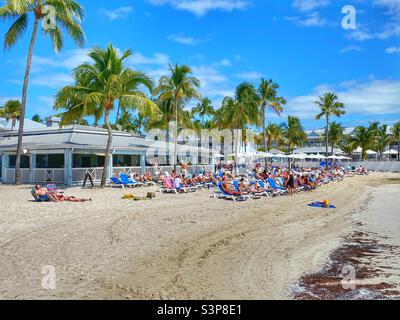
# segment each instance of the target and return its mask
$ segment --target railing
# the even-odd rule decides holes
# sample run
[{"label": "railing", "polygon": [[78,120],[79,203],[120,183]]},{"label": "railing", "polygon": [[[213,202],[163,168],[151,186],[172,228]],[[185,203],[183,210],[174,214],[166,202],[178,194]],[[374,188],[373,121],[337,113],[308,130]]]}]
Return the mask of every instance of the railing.
[{"label": "railing", "polygon": [[72,171],[72,180],[73,184],[78,184],[83,183],[87,174],[89,174],[91,177],[93,181],[97,182],[101,181],[102,174],[103,172],[103,168],[96,167],[98,168],[73,168]]},{"label": "railing", "polygon": [[33,178],[33,182],[36,183],[48,183],[52,182],[53,183],[63,184],[64,182],[64,174],[65,170],[63,169],[34,169]]},{"label": "railing", "polygon": [[[4,179],[4,183],[8,183],[11,184],[15,182],[15,169],[8,168],[7,170],[6,168],[6,173]],[[30,169],[20,169],[21,178],[21,182],[24,183],[30,183],[31,181],[30,173]]]},{"label": "railing", "polygon": [[113,174],[114,176],[118,176],[122,173],[124,173],[128,175],[129,176],[132,174],[141,174],[141,167],[114,167],[113,170]]}]

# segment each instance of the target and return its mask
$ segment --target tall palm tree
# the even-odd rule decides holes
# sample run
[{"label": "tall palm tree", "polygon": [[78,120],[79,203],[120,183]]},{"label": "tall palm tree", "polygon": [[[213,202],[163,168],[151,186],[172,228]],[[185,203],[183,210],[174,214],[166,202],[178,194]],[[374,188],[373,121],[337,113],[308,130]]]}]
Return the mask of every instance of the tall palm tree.
[{"label": "tall palm tree", "polygon": [[16,124],[16,120],[21,120],[21,104],[19,100],[10,100],[5,103],[3,107],[0,108],[0,118],[3,118],[7,120],[7,121],[11,120],[11,130],[13,130]]},{"label": "tall palm tree", "polygon": [[391,132],[395,141],[396,141],[398,149],[398,161],[400,161],[400,121],[399,121],[391,128]]},{"label": "tall palm tree", "polygon": [[357,148],[356,142],[354,140],[351,136],[344,136],[342,140],[339,145],[341,150],[348,156],[350,156],[354,150],[356,148]]},{"label": "tall palm tree", "polygon": [[[0,18],[7,19],[15,19],[5,36],[4,45],[4,49],[8,49],[14,46],[23,36],[28,26],[28,19],[31,13],[34,18],[33,30],[31,35],[23,84],[21,108],[21,113],[19,125],[15,175],[15,183],[20,184],[20,160],[22,152],[22,145],[24,121],[26,110],[27,93],[33,52],[40,21],[44,21],[44,25],[50,21],[51,23],[43,29],[43,33],[49,35],[52,42],[54,51],[59,52],[63,46],[63,34],[62,29],[64,29],[69,35],[80,47],[84,45],[85,37],[80,25],[83,15],[83,10],[80,4],[73,0],[5,0],[5,4],[0,9]],[[54,11],[55,17],[49,17],[49,8]]]},{"label": "tall palm tree", "polygon": [[387,131],[388,126],[386,124],[380,125],[379,122],[375,122],[370,125],[374,126],[375,133],[374,142],[374,147],[373,149],[378,152],[379,156],[379,159],[382,160],[383,158],[383,153],[385,150],[386,146],[390,145],[394,140],[393,136],[392,135],[387,133],[388,129]]},{"label": "tall palm tree", "polygon": [[[316,120],[320,120],[325,115],[326,123],[325,141],[326,153],[327,158],[329,156],[328,149],[329,129],[329,125],[331,116],[335,116],[339,117],[345,114],[344,105],[343,103],[339,102],[337,95],[333,93],[328,92],[321,96],[318,101],[315,101],[315,103],[320,109],[320,113],[316,116]],[[328,160],[325,165],[328,166]]]},{"label": "tall palm tree", "polygon": [[331,154],[333,154],[334,150],[335,147],[339,145],[339,144],[342,140],[344,135],[344,128],[341,124],[334,121],[330,124],[330,131],[329,129],[328,139],[331,145]]},{"label": "tall palm tree", "polygon": [[178,117],[179,119],[178,111],[180,107],[183,109],[185,103],[192,99],[199,99],[201,96],[197,89],[200,87],[200,82],[196,77],[191,76],[192,70],[189,66],[176,64],[175,66],[169,65],[170,75],[161,77],[158,85],[153,94],[159,95],[158,99],[166,101],[172,100],[174,105],[175,130],[174,135],[174,157],[173,164],[175,170],[177,165],[177,153]]},{"label": "tall palm tree", "polygon": [[[223,128],[227,128],[241,130],[243,131],[248,125],[260,125],[259,116],[259,112],[258,108],[259,104],[259,99],[256,90],[253,85],[246,83],[242,83],[236,88],[235,97],[225,97],[223,101],[222,106],[217,112],[215,116],[216,126]],[[234,148],[236,163],[238,159],[238,147],[236,142],[234,144]],[[237,166],[235,166],[235,170],[237,171]],[[234,143],[235,141],[235,139],[232,139]]]},{"label": "tall palm tree", "polygon": [[280,126],[276,124],[270,123],[269,123],[266,129],[267,141],[267,147],[266,151],[270,151],[272,147],[272,144],[274,141],[277,142],[282,134],[282,131]]},{"label": "tall palm tree", "polygon": [[265,142],[264,135],[261,133],[254,135],[253,139],[256,146],[257,150],[259,150],[260,146],[263,145],[264,140]]},{"label": "tall palm tree", "polygon": [[373,124],[368,127],[360,126],[355,129],[354,134],[354,145],[357,146],[361,147],[361,157],[364,161],[365,160],[367,159],[367,155],[366,151],[369,149],[373,148],[375,140],[376,134],[376,128]]},{"label": "tall palm tree", "polygon": [[266,111],[267,107],[280,116],[281,112],[283,111],[283,107],[286,103],[286,100],[283,98],[278,96],[277,90],[279,89],[279,84],[274,83],[272,79],[266,80],[262,78],[258,88],[258,92],[260,100],[261,111],[262,131],[264,134],[265,139],[264,140],[264,150],[267,150],[267,142],[266,137],[267,139],[266,126]]},{"label": "tall palm tree", "polygon": [[213,116],[215,113],[214,106],[213,108],[211,100],[207,98],[203,98],[196,106],[196,107],[192,109],[192,113],[195,115],[196,115],[200,116],[201,120],[201,123],[204,127],[205,121],[205,117],[208,116]]},{"label": "tall palm tree", "polygon": [[114,109],[117,101],[125,108],[136,109],[143,114],[150,116],[157,111],[157,105],[147,97],[141,90],[142,86],[147,87],[151,93],[152,87],[152,83],[151,79],[141,72],[136,72],[124,66],[124,62],[131,54],[130,50],[125,51],[120,57],[112,45],[109,45],[107,49],[96,48],[89,52],[88,56],[92,59],[92,63],[85,63],[78,66],[74,71],[73,76],[75,81],[74,85],[64,87],[58,92],[55,107],[57,109],[62,109],[65,105],[69,106],[68,110],[63,113],[63,121],[67,123],[76,119],[80,119],[85,116],[95,116],[96,119],[104,118],[104,122],[108,132],[108,139],[105,154],[104,168],[101,181],[101,187],[105,187],[113,137],[113,131],[109,120],[110,114]]},{"label": "tall palm tree", "polygon": [[280,127],[282,131],[282,144],[286,146],[289,153],[290,153],[297,147],[302,146],[307,139],[307,134],[306,134],[299,118],[292,116],[288,116],[287,122],[282,123]]}]

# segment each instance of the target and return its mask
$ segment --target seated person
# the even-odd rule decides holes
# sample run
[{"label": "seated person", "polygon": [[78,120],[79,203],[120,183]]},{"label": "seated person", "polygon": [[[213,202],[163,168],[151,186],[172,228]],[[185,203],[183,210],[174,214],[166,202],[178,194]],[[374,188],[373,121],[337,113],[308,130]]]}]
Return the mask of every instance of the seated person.
[{"label": "seated person", "polygon": [[222,184],[222,188],[225,193],[230,195],[237,196],[241,196],[246,194],[242,192],[235,191],[232,185],[228,184],[228,180],[225,178],[224,177]]}]

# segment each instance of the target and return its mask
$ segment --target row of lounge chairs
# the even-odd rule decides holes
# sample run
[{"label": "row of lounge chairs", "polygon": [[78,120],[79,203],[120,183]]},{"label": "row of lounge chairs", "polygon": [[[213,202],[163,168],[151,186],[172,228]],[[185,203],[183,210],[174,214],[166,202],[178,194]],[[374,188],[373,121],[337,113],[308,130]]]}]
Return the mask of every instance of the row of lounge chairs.
[{"label": "row of lounge chairs", "polygon": [[153,186],[156,184],[152,181],[142,182],[137,181],[132,177],[134,176],[128,177],[128,175],[124,173],[120,173],[120,178],[114,177],[113,176],[110,180],[110,185],[113,186],[125,188],[139,187],[148,186]]}]

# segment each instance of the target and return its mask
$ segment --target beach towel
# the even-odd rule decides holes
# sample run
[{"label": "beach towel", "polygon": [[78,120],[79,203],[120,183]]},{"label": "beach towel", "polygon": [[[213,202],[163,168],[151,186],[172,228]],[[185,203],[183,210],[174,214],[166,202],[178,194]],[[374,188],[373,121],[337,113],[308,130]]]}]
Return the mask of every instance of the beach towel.
[{"label": "beach towel", "polygon": [[154,198],[155,197],[154,193],[148,193],[146,197],[138,197],[132,194],[125,194],[122,198],[122,199],[127,200],[139,201],[146,200],[150,200]]},{"label": "beach towel", "polygon": [[330,209],[337,208],[333,205],[329,205],[329,207],[327,207],[321,202],[315,202],[307,205],[311,207],[322,208],[332,208]]}]

